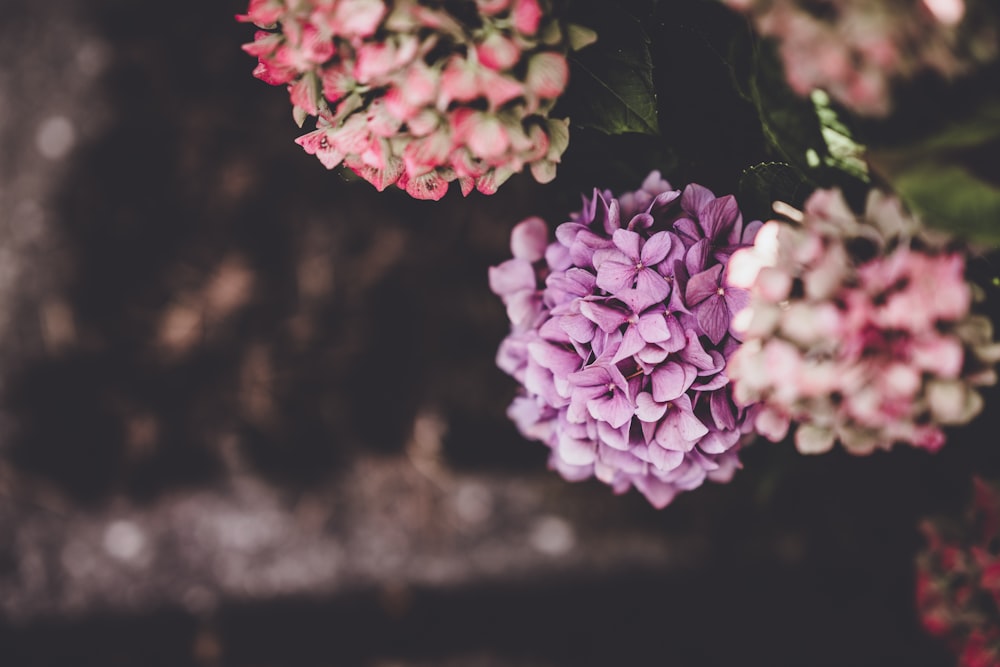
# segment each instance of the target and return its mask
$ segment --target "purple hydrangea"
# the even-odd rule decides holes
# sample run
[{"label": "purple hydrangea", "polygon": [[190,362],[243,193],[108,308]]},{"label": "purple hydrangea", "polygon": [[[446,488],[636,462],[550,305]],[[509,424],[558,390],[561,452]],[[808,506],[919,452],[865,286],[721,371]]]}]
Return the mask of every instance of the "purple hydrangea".
[{"label": "purple hydrangea", "polygon": [[739,466],[738,449],[751,428],[753,408],[734,405],[726,371],[727,361],[741,342],[731,328],[732,315],[746,304],[748,293],[726,282],[727,261],[734,251],[752,243],[760,222],[745,224],[733,196],[719,197],[696,183],[676,191],[654,171],[637,191],[617,197],[598,190],[569,221],[558,226],[552,243],[545,222],[536,216],[516,225],[510,238],[513,258],[489,270],[490,287],[505,303],[512,330],[499,347],[497,365],[523,385],[507,412],[524,436],[541,441],[551,448],[550,465],[570,481],[596,477],[621,494],[634,486],[656,507],[666,506],[679,491],[697,488],[706,479],[728,481]]}]

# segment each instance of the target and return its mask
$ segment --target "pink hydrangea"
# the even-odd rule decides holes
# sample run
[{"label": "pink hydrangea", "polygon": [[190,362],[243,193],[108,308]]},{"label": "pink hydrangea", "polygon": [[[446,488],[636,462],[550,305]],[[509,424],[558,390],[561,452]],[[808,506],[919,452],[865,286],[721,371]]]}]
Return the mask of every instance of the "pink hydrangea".
[{"label": "pink hydrangea", "polygon": [[657,508],[668,504],[678,492],[700,486],[704,480],[728,481],[739,466],[738,451],[752,424],[752,410],[734,405],[726,365],[740,341],[731,328],[732,313],[745,305],[747,293],[726,281],[726,266],[731,253],[751,242],[760,222],[745,224],[733,196],[717,197],[705,187],[692,184],[677,192],[654,171],[637,191],[616,198],[609,192],[596,192],[570,220],[558,226],[552,242],[545,221],[533,217],[515,226],[511,239],[512,259],[490,269],[490,287],[505,303],[512,328],[498,351],[497,365],[524,386],[507,412],[524,435],[551,447],[550,465],[571,481],[596,477],[621,493],[635,486]]},{"label": "pink hydrangea", "polygon": [[744,342],[729,364],[737,402],[762,404],[755,427],[773,441],[784,437],[793,421],[798,423],[794,439],[801,453],[825,453],[839,440],[851,453],[866,453],[901,442],[934,451],[945,443],[944,426],[966,423],[981,410],[983,401],[976,388],[997,381],[993,366],[1000,356],[989,319],[970,313],[975,289],[965,280],[965,256],[958,250],[935,246],[895,198],[872,191],[863,219],[854,215],[838,191],[819,190],[807,201],[800,225],[769,221],[758,235],[754,248],[738,251],[731,260],[730,281],[751,290],[750,306],[736,316],[735,326],[743,332]]},{"label": "pink hydrangea", "polygon": [[[329,169],[343,164],[381,190],[393,184],[419,199],[440,199],[455,179],[465,195],[474,189],[490,195],[509,177],[527,167],[539,183],[551,180],[568,142],[568,123],[548,115],[567,85],[569,33],[550,13],[547,0],[462,0],[448,4],[407,0],[251,0],[247,13],[236,18],[262,27],[243,49],[260,60],[254,75],[272,85],[286,85],[300,127],[307,117],[316,117],[316,127],[296,141]],[[578,47],[593,36],[576,25],[571,32]]]},{"label": "pink hydrangea", "polygon": [[788,83],[799,94],[806,95],[815,89],[821,89],[846,106],[863,115],[884,116],[892,110],[892,88],[895,83],[931,70],[948,79],[966,73],[978,64],[995,59],[1000,48],[997,23],[971,11],[964,0],[825,0],[819,3],[802,0],[723,0],[732,8],[750,14],[758,31],[777,40]]}]

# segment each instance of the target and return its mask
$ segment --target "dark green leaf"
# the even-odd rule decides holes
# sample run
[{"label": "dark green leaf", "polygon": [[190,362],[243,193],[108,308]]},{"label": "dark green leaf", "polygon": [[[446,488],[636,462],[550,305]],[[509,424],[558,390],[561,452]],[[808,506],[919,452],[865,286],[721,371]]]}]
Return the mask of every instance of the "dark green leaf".
[{"label": "dark green leaf", "polygon": [[798,171],[786,163],[776,162],[769,162],[755,165],[745,170],[740,178],[738,199],[745,220],[766,220],[773,217],[772,205],[776,200],[787,203],[797,208],[801,208],[807,196],[814,189],[802,177]]},{"label": "dark green leaf", "polygon": [[598,39],[596,43],[570,55],[570,84],[563,101],[573,125],[595,129],[608,134],[638,133],[658,135],[657,102],[652,76],[652,61],[650,53],[650,40],[637,18],[621,12],[605,12],[608,19],[597,26]]}]

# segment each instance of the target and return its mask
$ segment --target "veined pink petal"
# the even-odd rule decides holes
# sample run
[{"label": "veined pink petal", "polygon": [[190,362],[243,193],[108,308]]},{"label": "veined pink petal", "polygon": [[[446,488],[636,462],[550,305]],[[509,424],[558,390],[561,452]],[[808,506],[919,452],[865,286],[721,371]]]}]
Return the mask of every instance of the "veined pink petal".
[{"label": "veined pink petal", "polygon": [[[435,201],[439,200],[446,194],[448,187],[448,181],[437,171],[432,171],[425,174],[414,177],[408,177],[405,182],[405,189],[408,194],[417,199],[433,200]],[[400,179],[402,185],[403,180]]]}]

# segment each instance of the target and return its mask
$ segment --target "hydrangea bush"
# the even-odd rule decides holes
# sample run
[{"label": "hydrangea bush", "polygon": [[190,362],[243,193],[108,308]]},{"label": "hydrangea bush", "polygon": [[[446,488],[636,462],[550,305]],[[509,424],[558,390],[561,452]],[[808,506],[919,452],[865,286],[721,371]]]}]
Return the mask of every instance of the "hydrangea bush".
[{"label": "hydrangea bush", "polygon": [[316,117],[316,127],[296,141],[329,168],[345,165],[380,190],[393,184],[419,199],[441,199],[451,182],[457,180],[464,195],[474,190],[491,195],[507,178],[527,167],[538,182],[550,182],[569,140],[567,120],[548,116],[569,80],[566,54],[571,44],[581,47],[593,39],[593,33],[579,26],[565,26],[551,14],[547,0],[461,0],[449,3],[400,0],[251,0],[247,13],[238,17],[261,28],[243,49],[260,60],[253,74],[271,85],[286,85],[300,127],[307,117]]},{"label": "hydrangea bush", "polygon": [[991,667],[1000,663],[1000,495],[995,486],[980,479],[974,479],[974,500],[960,522],[941,518],[926,521],[921,525],[927,544],[917,557],[916,600],[922,623],[929,633],[945,639],[957,654],[959,667]]},{"label": "hydrangea bush", "polygon": [[507,412],[524,435],[551,447],[550,465],[571,481],[595,476],[621,493],[634,486],[659,508],[669,503],[678,492],[700,486],[704,480],[728,481],[739,465],[738,452],[744,435],[751,430],[753,408],[735,406],[726,367],[740,340],[731,327],[732,314],[744,306],[748,293],[727,283],[726,266],[732,253],[752,242],[760,222],[744,223],[734,196],[718,197],[702,186],[690,184],[681,193],[653,171],[638,190],[618,197],[597,190],[568,221],[558,226],[551,242],[545,222],[531,217],[515,226],[511,240],[513,258],[489,270],[490,287],[505,303],[512,330],[499,347],[497,363],[523,386]]},{"label": "hydrangea bush", "polygon": [[872,190],[863,217],[856,217],[838,191],[819,190],[809,198],[798,223],[769,221],[758,236],[754,248],[738,251],[732,259],[732,281],[751,290],[750,306],[738,315],[745,342],[729,363],[737,402],[762,404],[756,419],[757,430],[774,441],[784,437],[791,422],[799,422],[794,438],[800,453],[826,452],[839,440],[851,453],[863,454],[901,442],[934,451],[944,444],[943,426],[966,423],[982,409],[983,401],[976,388],[997,382],[993,366],[1000,356],[990,320],[971,311],[975,291],[965,278],[965,258],[962,252],[921,231],[918,221],[904,211],[897,199]]}]

